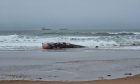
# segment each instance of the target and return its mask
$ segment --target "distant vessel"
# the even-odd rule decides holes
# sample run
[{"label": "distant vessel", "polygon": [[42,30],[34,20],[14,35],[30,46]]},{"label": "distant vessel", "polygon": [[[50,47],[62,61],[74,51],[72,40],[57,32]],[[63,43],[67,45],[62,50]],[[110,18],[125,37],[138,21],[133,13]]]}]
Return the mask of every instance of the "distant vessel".
[{"label": "distant vessel", "polygon": [[41,30],[51,30],[51,29],[43,27],[42,28]]},{"label": "distant vessel", "polygon": [[58,29],[61,30],[69,30],[65,28],[60,28],[62,29]]}]

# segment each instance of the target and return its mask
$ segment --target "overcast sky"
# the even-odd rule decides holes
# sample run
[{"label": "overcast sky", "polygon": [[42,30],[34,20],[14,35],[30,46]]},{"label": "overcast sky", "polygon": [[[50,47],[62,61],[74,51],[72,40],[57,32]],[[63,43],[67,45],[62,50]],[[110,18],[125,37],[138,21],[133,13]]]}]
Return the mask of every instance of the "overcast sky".
[{"label": "overcast sky", "polygon": [[26,29],[26,28],[37,29],[43,26],[48,27],[58,28],[62,27],[71,28],[101,28],[99,29],[108,28],[113,28],[111,29],[120,28],[140,28],[140,0],[0,0],[0,29]]}]

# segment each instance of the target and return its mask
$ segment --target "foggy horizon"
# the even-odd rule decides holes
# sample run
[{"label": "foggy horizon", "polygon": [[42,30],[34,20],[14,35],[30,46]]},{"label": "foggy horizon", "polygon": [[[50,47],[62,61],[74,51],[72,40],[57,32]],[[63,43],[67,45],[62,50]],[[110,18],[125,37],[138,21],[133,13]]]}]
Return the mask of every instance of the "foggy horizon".
[{"label": "foggy horizon", "polygon": [[59,29],[63,28],[70,29],[91,29],[95,30],[97,29],[101,30],[112,29],[112,30],[121,29],[131,30],[134,29],[140,29],[140,23],[139,25],[140,19],[140,9],[139,11],[140,5],[139,6],[140,2],[139,0],[90,0],[0,0],[0,30],[38,30],[42,28],[43,27],[53,29]]}]

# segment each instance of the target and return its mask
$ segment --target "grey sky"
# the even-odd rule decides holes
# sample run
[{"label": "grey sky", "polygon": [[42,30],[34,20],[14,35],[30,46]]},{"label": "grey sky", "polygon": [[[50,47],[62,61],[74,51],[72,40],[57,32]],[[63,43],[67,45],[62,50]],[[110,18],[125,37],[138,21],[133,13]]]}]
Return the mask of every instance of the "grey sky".
[{"label": "grey sky", "polygon": [[0,29],[11,29],[30,28],[34,28],[36,29],[42,26],[46,26],[46,27],[50,26],[55,27],[60,27],[65,26],[69,28],[102,28],[140,28],[140,0],[0,0]]}]

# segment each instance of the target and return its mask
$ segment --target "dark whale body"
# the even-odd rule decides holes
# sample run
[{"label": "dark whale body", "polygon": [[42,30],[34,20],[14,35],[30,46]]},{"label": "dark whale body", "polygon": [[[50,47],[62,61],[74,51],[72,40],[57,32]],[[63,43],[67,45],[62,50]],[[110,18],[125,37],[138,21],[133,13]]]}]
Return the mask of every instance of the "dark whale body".
[{"label": "dark whale body", "polygon": [[77,45],[69,43],[63,42],[59,42],[57,43],[42,43],[42,48],[45,49],[55,49],[68,48],[83,48],[84,46]]}]

